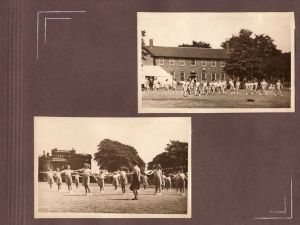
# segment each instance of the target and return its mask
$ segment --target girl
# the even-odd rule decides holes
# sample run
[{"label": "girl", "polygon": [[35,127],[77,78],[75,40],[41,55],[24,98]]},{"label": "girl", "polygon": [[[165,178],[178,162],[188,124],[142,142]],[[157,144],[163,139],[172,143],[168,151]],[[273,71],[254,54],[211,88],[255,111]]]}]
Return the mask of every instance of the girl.
[{"label": "girl", "polygon": [[97,180],[95,176],[92,173],[90,169],[90,165],[88,163],[84,163],[84,168],[76,171],[81,172],[82,178],[82,184],[85,188],[86,195],[91,195],[90,188],[89,190],[90,180],[90,176],[92,176]]},{"label": "girl", "polygon": [[175,93],[176,93],[177,86],[177,82],[175,78],[172,82],[172,87]]},{"label": "girl", "polygon": [[187,178],[183,172],[182,168],[179,173],[178,182],[180,193],[180,195],[185,196],[185,185],[186,185],[185,181]]},{"label": "girl", "polygon": [[198,94],[199,89],[200,85],[200,83],[198,79],[195,84],[195,91],[194,95],[197,96]]},{"label": "girl", "polygon": [[120,177],[120,183],[122,190],[122,194],[125,194],[127,181],[127,177],[126,173],[125,168],[121,168],[120,174],[119,179]]},{"label": "girl", "polygon": [[74,172],[74,176],[73,174],[74,178],[75,183],[77,189],[78,187],[79,189],[79,176],[78,172]]},{"label": "girl", "polygon": [[168,192],[171,188],[171,177],[169,173],[166,178],[165,183],[166,190],[168,190]]},{"label": "girl", "polygon": [[155,192],[155,196],[156,194],[161,195],[162,178],[161,164],[160,166],[160,164],[156,164],[156,169],[152,172],[154,172],[154,178]]},{"label": "girl", "polygon": [[156,91],[157,92],[159,87],[159,83],[157,79],[158,78],[154,78],[153,85],[154,91]]},{"label": "girl", "polygon": [[266,91],[268,84],[264,79],[263,79],[261,83],[261,91],[260,95],[262,95],[264,93],[266,95],[268,95],[267,90]]},{"label": "girl", "polygon": [[236,94],[239,94],[240,84],[239,78],[236,82]]},{"label": "girl", "polygon": [[183,81],[182,85],[183,89],[183,96],[186,97],[188,96],[188,87],[189,83],[188,85],[188,80],[184,81]]},{"label": "girl", "polygon": [[142,178],[142,182],[144,189],[145,191],[148,185],[148,178],[146,174],[144,173],[142,177],[140,178]]},{"label": "girl", "polygon": [[203,83],[202,94],[206,94],[206,96],[208,92],[207,91],[207,86],[208,84],[206,78]]},{"label": "girl", "polygon": [[255,79],[253,83],[254,85],[254,93],[256,94],[257,93],[258,83],[256,79]]},{"label": "girl", "polygon": [[280,81],[279,79],[276,84],[276,95],[275,93],[276,97],[279,93],[282,97],[282,91],[280,90],[284,87],[283,86]]},{"label": "girl", "polygon": [[98,185],[100,189],[100,192],[104,191],[104,184],[105,174],[103,170],[100,170],[100,173],[98,177],[97,178]]},{"label": "girl", "polygon": [[65,174],[65,181],[67,185],[69,193],[70,192],[72,192],[72,172],[74,172],[70,169],[70,165],[67,165],[67,169],[62,171],[61,170],[61,174]]},{"label": "girl", "polygon": [[61,189],[62,179],[61,175],[60,170],[58,167],[57,169],[54,175],[55,175],[56,181],[58,187],[58,191],[59,193]]},{"label": "girl", "polygon": [[47,174],[47,181],[50,187],[51,190],[52,188],[52,186],[54,182],[54,177],[55,175],[51,168],[48,168],[50,169],[46,172]]},{"label": "girl", "polygon": [[233,94],[235,94],[234,89],[234,82],[231,78],[229,82],[230,88],[230,92],[231,96]]},{"label": "girl", "polygon": [[132,190],[134,194],[134,198],[131,200],[138,200],[138,192],[140,185],[140,175],[141,177],[140,168],[138,166],[137,160],[136,162],[134,159],[133,163],[134,167],[133,166],[133,170],[131,174],[133,175],[132,180],[131,187],[130,185],[130,190]]},{"label": "girl", "polygon": [[112,184],[114,186],[115,190],[116,191],[119,184],[119,176],[118,172],[114,172],[112,176],[113,181]]},{"label": "girl", "polygon": [[165,92],[167,93],[169,89],[169,83],[168,79],[166,79],[164,84]]}]

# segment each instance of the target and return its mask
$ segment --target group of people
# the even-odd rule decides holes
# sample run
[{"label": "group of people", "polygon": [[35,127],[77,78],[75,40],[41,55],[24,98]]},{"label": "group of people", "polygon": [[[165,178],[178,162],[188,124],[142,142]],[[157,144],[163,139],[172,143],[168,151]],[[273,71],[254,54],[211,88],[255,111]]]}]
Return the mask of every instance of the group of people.
[{"label": "group of people", "polygon": [[79,177],[82,177],[82,185],[84,186],[86,195],[91,195],[90,187],[90,177],[93,177],[97,182],[100,189],[100,192],[104,192],[105,184],[104,180],[108,177],[112,177],[112,184],[116,191],[120,185],[122,191],[122,195],[126,193],[126,186],[128,183],[128,175],[131,175],[131,184],[129,188],[133,193],[134,195],[133,201],[138,199],[138,191],[141,185],[146,190],[148,186],[148,176],[153,174],[154,176],[155,195],[161,195],[161,191],[165,189],[169,191],[172,187],[172,181],[174,181],[176,189],[176,192],[180,191],[180,195],[185,195],[185,190],[186,182],[187,178],[182,169],[178,171],[176,175],[169,173],[166,175],[162,172],[161,165],[157,164],[154,169],[146,172],[142,172],[138,166],[137,162],[133,162],[134,166],[133,167],[132,172],[128,172],[124,166],[119,170],[112,173],[108,173],[107,171],[101,170],[97,174],[92,172],[88,163],[85,163],[82,169],[75,170],[71,170],[69,164],[66,169],[61,171],[58,167],[54,172],[51,168],[46,172],[42,172],[47,174],[47,181],[51,189],[54,183],[58,184],[57,185],[58,191],[61,191],[62,179],[62,175],[64,175],[65,181],[68,188],[68,192],[71,193],[72,191],[72,185],[73,181],[72,177],[74,177],[74,182],[77,188],[79,188]]},{"label": "group of people", "polygon": [[[209,81],[205,79],[202,82],[195,78],[191,79],[190,78],[180,82],[183,90],[183,96],[187,97],[191,95],[198,96],[204,95],[225,94],[229,93],[232,95],[240,94],[243,86],[243,88],[245,95],[253,94],[282,96],[283,85],[279,79],[275,82],[268,82],[263,78],[259,83],[257,79],[245,80],[242,83],[239,79],[219,80],[213,80]],[[157,78],[150,78],[145,80],[145,87],[147,92],[152,91],[157,92],[160,85]],[[178,84],[176,79],[171,80],[168,79],[161,85],[164,89],[166,93],[172,90],[177,93],[177,88]]]},{"label": "group of people", "polygon": [[[228,81],[224,80],[215,80],[209,81],[205,80],[200,82],[199,80],[195,79],[188,79],[182,82],[183,92],[183,96],[190,96],[193,92],[195,96],[205,95],[224,94],[228,93],[228,88],[231,95],[240,94],[241,92],[242,83],[238,78],[237,80],[229,79]],[[283,85],[280,80],[277,80],[276,83],[268,83],[264,78],[260,83],[255,79],[253,80],[245,80],[243,83],[244,91],[245,95],[254,94],[267,95],[272,94],[276,96],[282,96]]]}]

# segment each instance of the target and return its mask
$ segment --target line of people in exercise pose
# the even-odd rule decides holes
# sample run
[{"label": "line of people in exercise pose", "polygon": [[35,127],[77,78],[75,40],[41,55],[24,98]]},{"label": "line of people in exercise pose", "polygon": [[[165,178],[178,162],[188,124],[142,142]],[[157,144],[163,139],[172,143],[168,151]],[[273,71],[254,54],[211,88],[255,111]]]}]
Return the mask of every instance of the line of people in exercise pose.
[{"label": "line of people in exercise pose", "polygon": [[[193,79],[189,78],[185,80],[180,82],[183,90],[183,95],[186,97],[191,95],[198,96],[204,95],[225,94],[229,93],[230,95],[240,94],[243,87],[245,95],[253,94],[282,96],[283,85],[279,79],[275,82],[271,81],[268,82],[264,79],[258,81],[256,78],[252,79],[247,79],[242,82],[238,79],[220,80],[213,80],[209,81],[205,79],[201,81],[195,78]],[[162,86],[166,93],[172,90],[177,93],[177,89],[178,84],[175,78],[171,81],[166,79]],[[153,89],[151,89],[146,79],[145,87],[147,92],[152,91],[157,93],[160,86],[157,79],[154,79]]]},{"label": "line of people in exercise pose", "polygon": [[184,174],[183,169],[179,169],[176,174],[168,173],[166,174],[162,171],[160,163],[155,165],[155,169],[141,172],[140,168],[138,167],[137,162],[134,162],[134,166],[131,172],[128,172],[125,167],[121,167],[120,170],[116,171],[112,173],[108,173],[107,171],[101,170],[97,174],[92,172],[88,163],[85,163],[83,169],[71,170],[69,164],[65,170],[60,170],[58,167],[55,172],[51,169],[45,172],[41,172],[47,174],[47,181],[51,189],[56,182],[59,193],[61,191],[62,179],[62,175],[64,175],[66,185],[70,194],[73,191],[72,186],[73,181],[72,177],[74,177],[74,182],[77,188],[79,188],[79,177],[82,177],[82,185],[84,186],[86,195],[91,195],[90,187],[90,177],[93,177],[97,182],[100,189],[100,192],[104,192],[105,184],[105,178],[110,177],[112,178],[112,184],[116,191],[120,185],[122,191],[122,195],[126,193],[126,186],[128,183],[128,176],[131,175],[131,184],[129,188],[133,193],[134,195],[133,201],[138,199],[138,192],[141,184],[144,189],[147,189],[148,185],[148,176],[151,176],[153,173],[153,182],[155,189],[155,195],[161,195],[161,191],[165,189],[168,191],[172,189],[172,183],[175,183],[176,192],[179,192],[183,197],[185,194],[185,189],[187,182],[187,176]]}]

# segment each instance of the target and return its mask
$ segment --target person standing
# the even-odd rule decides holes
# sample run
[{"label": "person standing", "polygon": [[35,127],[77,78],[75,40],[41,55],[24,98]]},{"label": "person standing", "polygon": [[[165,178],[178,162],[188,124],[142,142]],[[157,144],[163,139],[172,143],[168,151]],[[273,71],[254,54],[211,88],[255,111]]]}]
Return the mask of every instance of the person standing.
[{"label": "person standing", "polygon": [[134,198],[131,200],[138,200],[138,192],[140,185],[140,179],[141,175],[140,168],[139,169],[137,161],[134,160],[133,162],[134,168],[133,166],[132,177],[132,182],[130,188],[131,192],[132,190],[134,194]]}]

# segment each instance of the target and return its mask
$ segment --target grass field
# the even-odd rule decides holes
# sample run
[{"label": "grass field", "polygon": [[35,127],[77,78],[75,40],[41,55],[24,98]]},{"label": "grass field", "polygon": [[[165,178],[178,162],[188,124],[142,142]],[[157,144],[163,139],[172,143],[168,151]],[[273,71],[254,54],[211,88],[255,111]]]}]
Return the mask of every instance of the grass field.
[{"label": "grass field", "polygon": [[162,88],[157,92],[142,92],[142,107],[145,108],[290,108],[291,96],[291,92],[287,89],[283,91],[283,96],[274,96],[274,93],[267,96],[261,96],[258,94],[249,95],[245,95],[244,89],[243,91],[242,89],[238,95],[230,95],[228,89],[227,94],[204,95],[197,96],[191,95],[187,97],[183,96],[182,88],[177,88],[179,89],[176,93],[173,91],[169,91],[167,94]]},{"label": "grass field", "polygon": [[133,198],[133,194],[129,189],[129,185],[126,186],[126,194],[122,196],[120,187],[116,192],[111,185],[105,185],[105,193],[100,193],[99,188],[96,184],[92,183],[90,187],[92,195],[87,197],[85,194],[84,188],[81,184],[77,190],[73,185],[73,193],[67,193],[67,188],[65,184],[62,185],[62,191],[57,193],[57,187],[55,184],[51,190],[46,182],[38,182],[38,209],[39,213],[50,213],[48,212],[57,213],[123,213],[146,214],[187,214],[187,197],[180,195],[173,190],[167,191],[163,191],[161,196],[154,195],[154,188],[140,189],[139,194],[139,200],[130,200]]}]

